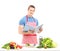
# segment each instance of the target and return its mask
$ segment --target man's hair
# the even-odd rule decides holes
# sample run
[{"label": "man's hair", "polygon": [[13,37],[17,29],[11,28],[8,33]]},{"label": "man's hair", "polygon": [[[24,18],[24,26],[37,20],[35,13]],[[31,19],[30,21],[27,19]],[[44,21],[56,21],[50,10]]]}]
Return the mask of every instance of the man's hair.
[{"label": "man's hair", "polygon": [[35,10],[35,6],[33,5],[29,5],[28,9],[29,11],[30,7],[34,8]]}]

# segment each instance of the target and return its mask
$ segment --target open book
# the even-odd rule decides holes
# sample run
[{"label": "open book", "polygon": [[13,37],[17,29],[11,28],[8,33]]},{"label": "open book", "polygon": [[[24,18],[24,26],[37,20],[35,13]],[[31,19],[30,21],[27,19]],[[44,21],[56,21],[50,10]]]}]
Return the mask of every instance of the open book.
[{"label": "open book", "polygon": [[24,32],[28,32],[30,30],[36,32],[36,33],[39,32],[40,29],[42,28],[43,24],[39,25],[41,26],[34,27],[27,25],[25,25],[23,30]]}]

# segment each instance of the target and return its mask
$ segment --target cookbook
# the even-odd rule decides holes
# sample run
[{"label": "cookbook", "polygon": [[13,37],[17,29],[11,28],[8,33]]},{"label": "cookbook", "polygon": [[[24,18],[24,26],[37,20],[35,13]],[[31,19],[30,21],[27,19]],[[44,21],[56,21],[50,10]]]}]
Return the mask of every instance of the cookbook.
[{"label": "cookbook", "polygon": [[43,24],[42,24],[39,26],[34,27],[27,25],[25,25],[23,29],[23,32],[28,32],[29,30],[32,31],[37,32],[35,33],[40,32],[38,31],[42,28]]}]

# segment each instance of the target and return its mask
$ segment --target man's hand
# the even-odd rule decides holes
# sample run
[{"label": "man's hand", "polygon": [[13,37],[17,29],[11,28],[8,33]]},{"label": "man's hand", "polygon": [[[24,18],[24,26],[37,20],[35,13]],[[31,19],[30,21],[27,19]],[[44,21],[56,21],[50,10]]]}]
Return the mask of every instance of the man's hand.
[{"label": "man's hand", "polygon": [[34,30],[30,30],[27,32],[34,33]]},{"label": "man's hand", "polygon": [[41,33],[43,30],[43,28],[40,28],[38,33]]}]

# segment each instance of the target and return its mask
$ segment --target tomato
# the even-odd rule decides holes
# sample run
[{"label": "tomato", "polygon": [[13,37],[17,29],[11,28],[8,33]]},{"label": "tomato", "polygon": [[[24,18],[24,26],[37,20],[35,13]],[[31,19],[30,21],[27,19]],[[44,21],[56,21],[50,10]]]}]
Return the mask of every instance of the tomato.
[{"label": "tomato", "polygon": [[17,44],[14,42],[10,42],[10,46],[11,45],[13,46]]},{"label": "tomato", "polygon": [[18,45],[15,47],[21,49],[22,47],[23,46]]}]

